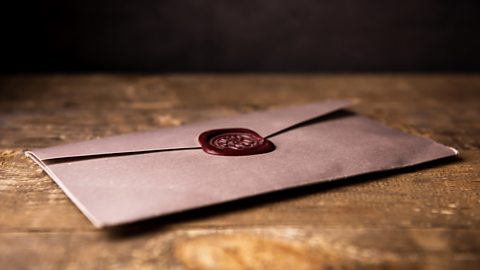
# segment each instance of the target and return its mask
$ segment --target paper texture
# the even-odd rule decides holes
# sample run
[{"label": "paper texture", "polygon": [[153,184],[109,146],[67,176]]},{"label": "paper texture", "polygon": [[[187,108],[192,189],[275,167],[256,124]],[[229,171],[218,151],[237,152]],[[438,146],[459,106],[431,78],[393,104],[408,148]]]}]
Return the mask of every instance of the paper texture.
[{"label": "paper texture", "polygon": [[[282,189],[338,179],[373,172],[409,166],[458,154],[456,150],[427,139],[409,135],[387,127],[360,115],[342,110],[349,105],[349,101],[328,101],[320,103],[241,115],[237,117],[221,119],[150,132],[121,135],[107,138],[29,151],[24,152],[43,168],[96,227],[112,226],[233,200]],[[198,136],[204,131],[220,128],[244,128],[251,129],[275,144],[276,149],[268,153],[246,156],[219,156],[207,154],[199,147]]]}]

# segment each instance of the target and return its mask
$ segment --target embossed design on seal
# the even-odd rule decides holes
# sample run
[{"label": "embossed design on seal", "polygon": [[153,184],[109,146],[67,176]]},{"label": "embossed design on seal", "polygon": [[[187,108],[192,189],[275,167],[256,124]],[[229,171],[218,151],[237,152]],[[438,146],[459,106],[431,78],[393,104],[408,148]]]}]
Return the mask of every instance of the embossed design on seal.
[{"label": "embossed design on seal", "polygon": [[237,156],[261,154],[273,151],[275,147],[273,143],[251,130],[243,128],[228,128],[226,129],[217,129],[204,132],[199,136],[199,141],[204,151],[209,154],[229,156]]}]

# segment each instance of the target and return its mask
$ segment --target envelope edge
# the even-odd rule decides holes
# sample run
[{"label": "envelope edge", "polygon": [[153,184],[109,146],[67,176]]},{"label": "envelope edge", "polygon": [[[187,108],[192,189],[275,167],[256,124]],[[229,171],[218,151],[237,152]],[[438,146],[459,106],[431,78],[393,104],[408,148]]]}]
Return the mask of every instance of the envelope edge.
[{"label": "envelope edge", "polygon": [[38,157],[36,155],[33,151],[29,150],[24,150],[24,154],[42,168],[45,173],[53,179],[53,180],[67,196],[70,201],[79,209],[96,228],[103,228],[107,225],[97,219],[93,214],[89,212],[87,208],[78,200],[75,197],[70,191],[45,163]]}]

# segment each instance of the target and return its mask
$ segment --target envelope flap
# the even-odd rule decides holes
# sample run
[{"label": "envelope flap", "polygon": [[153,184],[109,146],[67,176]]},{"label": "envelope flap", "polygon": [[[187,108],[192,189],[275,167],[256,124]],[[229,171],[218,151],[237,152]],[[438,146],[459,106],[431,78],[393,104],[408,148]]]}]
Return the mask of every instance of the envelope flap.
[{"label": "envelope flap", "polygon": [[75,157],[134,152],[196,148],[200,147],[198,140],[198,136],[203,132],[211,129],[228,128],[245,128],[253,130],[263,137],[267,136],[305,121],[330,113],[348,106],[351,102],[344,100],[333,100],[301,106],[250,113],[235,117],[218,119],[172,128],[166,128],[148,132],[134,133],[81,142],[28,151],[27,154],[32,154],[41,160]]}]

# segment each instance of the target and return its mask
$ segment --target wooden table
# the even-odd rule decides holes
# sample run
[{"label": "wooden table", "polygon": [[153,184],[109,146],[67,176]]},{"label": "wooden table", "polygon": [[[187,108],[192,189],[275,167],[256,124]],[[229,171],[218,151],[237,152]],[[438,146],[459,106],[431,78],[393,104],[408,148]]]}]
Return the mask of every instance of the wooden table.
[{"label": "wooden table", "polygon": [[[4,76],[0,78],[0,269],[344,269],[480,269],[480,75],[404,75],[321,75],[52,75]],[[328,98],[349,98],[358,102],[352,109],[405,132],[431,138],[460,150],[460,157],[395,172],[375,174],[291,191],[278,193],[112,229],[96,230],[43,171],[21,153],[23,149],[49,146],[123,133],[149,130],[269,108],[320,101]]]}]

